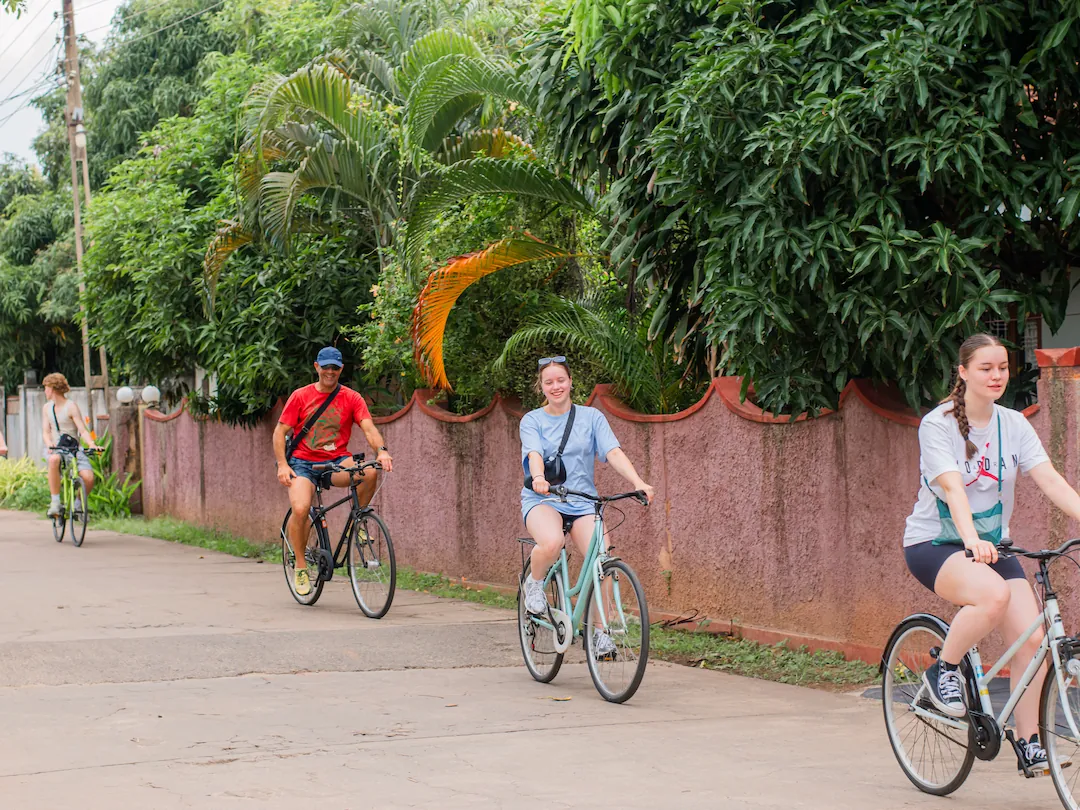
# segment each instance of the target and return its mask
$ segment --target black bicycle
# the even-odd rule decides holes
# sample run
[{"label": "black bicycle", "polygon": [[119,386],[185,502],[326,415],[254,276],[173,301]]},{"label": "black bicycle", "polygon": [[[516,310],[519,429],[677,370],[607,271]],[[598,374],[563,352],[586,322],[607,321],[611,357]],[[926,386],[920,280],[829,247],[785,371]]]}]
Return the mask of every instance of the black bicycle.
[{"label": "black bicycle", "polygon": [[[364,462],[364,453],[352,455],[357,466],[345,467],[333,462],[313,465],[313,470],[321,474],[316,484],[315,501],[309,512],[305,558],[311,581],[311,592],[302,596],[295,591],[295,555],[288,535],[291,507],[287,512],[281,527],[282,555],[284,572],[292,596],[301,605],[312,606],[319,600],[325,583],[332,579],[336,569],[347,566],[353,593],[359,607],[366,616],[376,619],[383,617],[391,607],[396,585],[396,564],[393,546],[387,526],[370,506],[360,506],[357,488],[367,470],[382,470],[380,462]],[[351,503],[351,509],[336,548],[332,549],[326,519],[329,512],[345,503]],[[330,476],[336,473],[350,473],[349,495],[325,507],[322,502],[322,491],[330,487]]]}]

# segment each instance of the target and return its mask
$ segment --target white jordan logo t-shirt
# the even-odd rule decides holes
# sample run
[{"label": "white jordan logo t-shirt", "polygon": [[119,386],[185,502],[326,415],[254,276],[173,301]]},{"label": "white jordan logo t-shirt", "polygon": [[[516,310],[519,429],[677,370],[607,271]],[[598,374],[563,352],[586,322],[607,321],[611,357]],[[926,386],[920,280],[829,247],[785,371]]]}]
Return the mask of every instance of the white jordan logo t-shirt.
[{"label": "white jordan logo t-shirt", "polygon": [[[1004,475],[1000,496],[1003,505],[1002,538],[1010,538],[1009,523],[1012,512],[1018,471],[1025,473],[1049,459],[1033,427],[1023,413],[996,405],[989,424],[980,428],[971,427],[969,437],[979,450],[974,457],[967,460],[964,439],[951,412],[954,404],[946,402],[922,418],[919,429],[920,453],[920,486],[916,506],[907,520],[904,547],[935,540],[943,533],[936,498],[945,499],[945,492],[933,482],[942,472],[960,471],[973,514],[992,509],[998,501],[998,475]],[[998,447],[997,419],[1001,417],[1001,448]]]}]

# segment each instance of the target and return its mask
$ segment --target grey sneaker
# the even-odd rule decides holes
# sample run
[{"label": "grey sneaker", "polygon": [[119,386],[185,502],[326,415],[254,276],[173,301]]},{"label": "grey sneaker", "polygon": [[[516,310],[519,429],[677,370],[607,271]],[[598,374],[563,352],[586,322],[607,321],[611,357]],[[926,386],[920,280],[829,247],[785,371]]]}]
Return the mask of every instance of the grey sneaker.
[{"label": "grey sneaker", "polygon": [[525,577],[523,585],[523,592],[526,610],[531,614],[540,615],[547,614],[548,602],[545,594],[543,582],[535,580],[531,575]]},{"label": "grey sneaker", "polygon": [[614,659],[617,649],[615,643],[607,633],[596,630],[593,636],[593,648],[596,660]]},{"label": "grey sneaker", "polygon": [[80,498],[74,499],[73,512],[77,514],[82,514],[82,504]]},{"label": "grey sneaker", "polygon": [[61,511],[61,506],[60,502],[50,503],[47,512],[47,517],[55,517],[60,515]]}]

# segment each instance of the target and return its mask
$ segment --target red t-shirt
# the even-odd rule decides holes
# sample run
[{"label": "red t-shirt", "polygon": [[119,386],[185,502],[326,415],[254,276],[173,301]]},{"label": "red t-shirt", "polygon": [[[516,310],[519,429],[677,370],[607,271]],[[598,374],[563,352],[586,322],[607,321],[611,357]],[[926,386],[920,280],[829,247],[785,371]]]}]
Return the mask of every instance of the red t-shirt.
[{"label": "red t-shirt", "polygon": [[[293,454],[294,458],[315,462],[332,461],[349,454],[347,447],[350,439],[353,424],[372,417],[362,395],[343,385],[334,400],[320,416]],[[330,394],[319,392],[314,383],[295,391],[291,394],[278,421],[298,431],[321,405]]]}]

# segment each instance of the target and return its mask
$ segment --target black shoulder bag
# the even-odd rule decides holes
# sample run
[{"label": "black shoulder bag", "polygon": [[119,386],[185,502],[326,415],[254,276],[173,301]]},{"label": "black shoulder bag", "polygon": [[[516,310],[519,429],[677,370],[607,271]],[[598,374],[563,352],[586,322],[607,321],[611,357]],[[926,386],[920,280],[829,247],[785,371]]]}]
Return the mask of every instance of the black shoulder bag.
[{"label": "black shoulder bag", "polygon": [[286,462],[290,461],[295,451],[310,431],[314,425],[337,395],[341,388],[339,383],[314,413],[308,419],[301,428],[299,432],[295,432],[286,440]]},{"label": "black shoulder bag", "polygon": [[[560,485],[566,482],[566,471],[562,460],[562,456],[573,427],[575,417],[576,407],[572,403],[562,438],[557,452],[544,460],[544,478],[552,486]],[[525,473],[525,488],[532,489],[533,478],[529,473]]]}]

